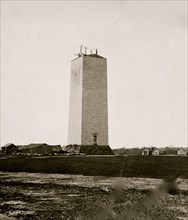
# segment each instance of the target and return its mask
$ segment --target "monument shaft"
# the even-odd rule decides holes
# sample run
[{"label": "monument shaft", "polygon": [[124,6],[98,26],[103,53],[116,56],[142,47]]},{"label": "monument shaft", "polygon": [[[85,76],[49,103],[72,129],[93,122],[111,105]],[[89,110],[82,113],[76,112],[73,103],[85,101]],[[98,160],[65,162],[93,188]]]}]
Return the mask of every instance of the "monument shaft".
[{"label": "monument shaft", "polygon": [[69,119],[69,133],[68,140],[69,144],[87,145],[91,145],[95,144],[100,145],[108,145],[108,115],[107,82],[107,59],[96,54],[92,54],[88,55],[83,54],[71,62],[71,71],[70,94]]}]

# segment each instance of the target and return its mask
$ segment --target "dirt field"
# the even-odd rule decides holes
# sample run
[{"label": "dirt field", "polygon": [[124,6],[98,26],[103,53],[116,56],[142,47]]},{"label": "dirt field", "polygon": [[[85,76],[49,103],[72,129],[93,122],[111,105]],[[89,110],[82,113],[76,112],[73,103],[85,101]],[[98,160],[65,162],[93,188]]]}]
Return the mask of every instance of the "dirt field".
[{"label": "dirt field", "polygon": [[46,220],[51,219],[58,220],[62,219],[69,220],[93,220],[91,219],[110,220],[131,220],[135,219],[158,220],[188,219],[188,180],[181,179],[179,185],[179,191],[171,192],[173,194],[168,194],[165,184],[160,179],[138,178],[101,177],[74,175],[30,173],[12,173],[0,172],[0,219],[4,220],[23,219],[37,219]]}]

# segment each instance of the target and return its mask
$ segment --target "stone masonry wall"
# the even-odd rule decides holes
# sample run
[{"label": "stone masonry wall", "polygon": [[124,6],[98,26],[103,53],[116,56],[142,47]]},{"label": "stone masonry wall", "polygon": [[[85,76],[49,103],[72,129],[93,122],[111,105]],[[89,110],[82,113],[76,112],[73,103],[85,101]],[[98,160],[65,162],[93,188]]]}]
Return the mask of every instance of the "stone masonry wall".
[{"label": "stone masonry wall", "polygon": [[83,82],[82,105],[82,124],[81,145],[93,145],[93,133],[97,132],[97,145],[108,145],[108,120],[107,85],[107,60],[104,58],[93,57],[87,56],[83,56]]}]

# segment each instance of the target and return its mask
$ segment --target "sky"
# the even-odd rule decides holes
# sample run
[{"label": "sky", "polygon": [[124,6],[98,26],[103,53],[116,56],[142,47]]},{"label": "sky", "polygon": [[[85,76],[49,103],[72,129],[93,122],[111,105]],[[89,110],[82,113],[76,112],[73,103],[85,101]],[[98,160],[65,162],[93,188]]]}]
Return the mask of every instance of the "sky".
[{"label": "sky", "polygon": [[112,148],[129,147],[156,146],[160,147],[169,145],[187,147],[187,33],[187,1],[45,1],[18,1],[1,1],[1,140],[1,146],[7,143],[23,144],[36,143],[45,143],[66,145],[68,140],[69,93],[70,85],[70,61],[75,58],[74,54],[79,52],[80,45],[97,48],[99,55],[106,57],[108,65],[108,95],[109,129],[109,143]]}]

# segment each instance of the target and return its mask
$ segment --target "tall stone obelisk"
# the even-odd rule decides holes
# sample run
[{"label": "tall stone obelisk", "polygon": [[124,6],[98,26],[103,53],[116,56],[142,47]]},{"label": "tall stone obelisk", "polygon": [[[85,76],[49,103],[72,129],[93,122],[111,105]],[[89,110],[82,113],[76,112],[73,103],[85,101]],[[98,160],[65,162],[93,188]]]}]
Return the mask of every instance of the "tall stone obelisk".
[{"label": "tall stone obelisk", "polygon": [[103,57],[98,55],[97,50],[93,53],[87,54],[85,49],[85,53],[79,53],[77,58],[71,61],[70,93],[69,116],[68,144],[87,145],[108,145],[108,114],[107,73],[107,59]]}]

